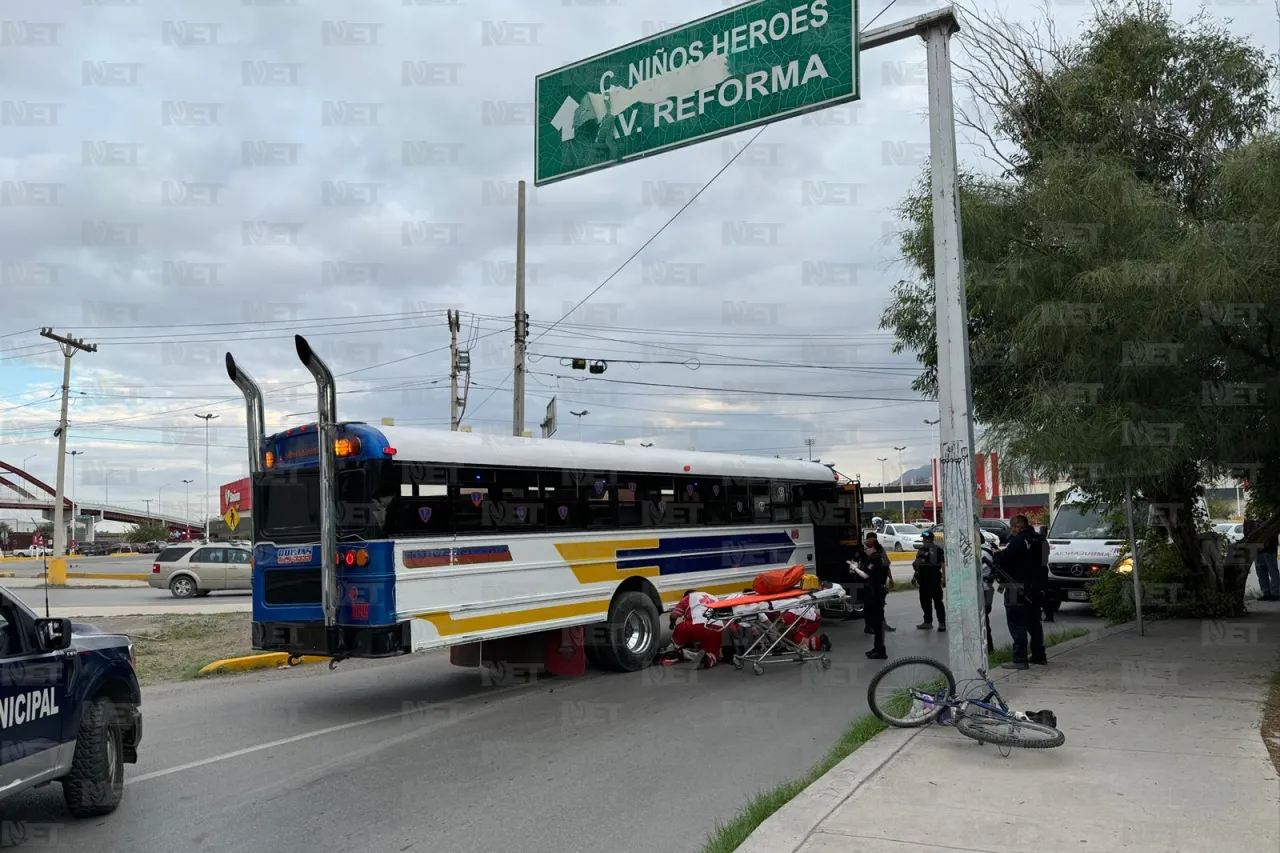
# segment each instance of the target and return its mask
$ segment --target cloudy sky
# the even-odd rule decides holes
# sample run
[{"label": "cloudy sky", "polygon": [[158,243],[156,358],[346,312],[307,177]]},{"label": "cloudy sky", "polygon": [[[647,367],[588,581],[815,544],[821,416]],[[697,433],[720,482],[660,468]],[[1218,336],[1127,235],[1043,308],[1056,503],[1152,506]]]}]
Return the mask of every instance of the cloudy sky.
[{"label": "cloudy sky", "polygon": [[[892,210],[918,175],[928,143],[923,44],[914,40],[872,50],[862,57],[862,101],[769,126],[684,212],[624,266],[755,134],[750,131],[537,189],[532,188],[534,75],[733,5],[715,0],[81,0],[6,0],[0,13],[0,182],[0,459],[53,482],[61,357],[41,326],[98,344],[72,363],[69,449],[78,450],[74,496],[182,513],[188,479],[195,516],[204,484],[205,424],[194,415],[212,413],[210,460],[213,487],[246,474],[242,402],[221,366],[228,350],[268,388],[269,431],[312,419],[315,388],[293,354],[292,334],[303,331],[339,375],[340,417],[448,429],[448,309],[458,309],[473,365],[464,422],[478,432],[510,433],[516,181],[528,178],[527,307],[532,328],[525,426],[536,434],[547,401],[558,398],[561,439],[645,439],[669,446],[787,456],[813,454],[868,482],[898,475],[898,445],[909,468],[928,462],[938,407],[910,391],[914,361],[890,353],[891,338],[876,327],[898,267]],[[1275,51],[1277,26],[1270,0],[1210,0],[1209,9]],[[1076,31],[1088,5],[1078,0],[1048,7],[1063,34]],[[876,27],[944,4],[898,0]],[[571,371],[561,360],[575,356],[608,362],[603,375]],[[889,0],[873,0],[861,8],[864,26]],[[770,235],[744,247],[727,235],[745,233]],[[978,166],[977,151],[962,144],[961,161]],[[1177,14],[1190,17],[1197,4],[1177,2]]]}]

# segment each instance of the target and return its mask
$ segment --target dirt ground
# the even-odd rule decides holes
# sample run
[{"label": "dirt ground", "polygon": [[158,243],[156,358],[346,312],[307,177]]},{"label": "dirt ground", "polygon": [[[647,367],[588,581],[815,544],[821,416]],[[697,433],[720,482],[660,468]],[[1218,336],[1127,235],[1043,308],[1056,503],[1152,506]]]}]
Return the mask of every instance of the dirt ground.
[{"label": "dirt ground", "polygon": [[218,659],[254,654],[251,645],[251,613],[232,613],[228,614],[209,614],[138,616],[96,618],[91,622],[103,632],[127,634],[134,643],[139,681],[143,686],[195,678],[199,668]]},{"label": "dirt ground", "polygon": [[1269,699],[1264,709],[1261,729],[1263,738],[1278,772],[1280,772],[1280,673],[1277,673],[1271,681]]}]

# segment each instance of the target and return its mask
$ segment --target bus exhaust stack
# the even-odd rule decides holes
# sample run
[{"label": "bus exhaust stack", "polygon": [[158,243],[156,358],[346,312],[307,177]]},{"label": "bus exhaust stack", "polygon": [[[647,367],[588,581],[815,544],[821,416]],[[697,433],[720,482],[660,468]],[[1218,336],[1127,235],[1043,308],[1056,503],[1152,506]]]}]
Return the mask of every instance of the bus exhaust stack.
[{"label": "bus exhaust stack", "polygon": [[336,428],[336,392],[333,374],[326,364],[313,350],[303,336],[295,335],[295,346],[299,359],[316,380],[318,395],[317,411],[319,476],[320,484],[320,534],[322,599],[326,629],[333,630],[337,621],[337,600],[336,565],[337,536],[336,455],[335,450]]},{"label": "bus exhaust stack", "polygon": [[251,475],[260,473],[263,467],[262,454],[265,436],[265,424],[263,396],[257,383],[250,375],[237,365],[231,353],[227,352],[225,361],[228,375],[241,391],[246,401],[246,418],[249,452],[249,466]]}]

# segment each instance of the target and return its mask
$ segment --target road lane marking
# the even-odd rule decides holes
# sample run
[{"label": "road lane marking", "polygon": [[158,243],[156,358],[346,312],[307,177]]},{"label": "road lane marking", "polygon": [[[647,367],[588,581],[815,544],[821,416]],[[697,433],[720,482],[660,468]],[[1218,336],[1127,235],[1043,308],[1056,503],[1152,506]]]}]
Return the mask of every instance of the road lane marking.
[{"label": "road lane marking", "polygon": [[[420,707],[415,707],[375,717],[341,724],[233,751],[169,768],[139,775],[125,780],[125,785],[136,784],[224,761],[338,732],[349,730],[414,714],[421,714],[424,709]],[[517,685],[485,694],[486,700],[512,692],[525,685]],[[446,704],[440,708],[448,708]]]}]

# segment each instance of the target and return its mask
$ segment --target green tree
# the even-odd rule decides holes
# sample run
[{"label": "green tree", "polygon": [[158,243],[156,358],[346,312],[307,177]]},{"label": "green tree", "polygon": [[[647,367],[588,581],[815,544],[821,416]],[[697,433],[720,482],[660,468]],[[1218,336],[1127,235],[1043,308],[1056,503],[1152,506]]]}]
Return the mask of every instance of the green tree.
[{"label": "green tree", "polygon": [[[1243,571],[1203,571],[1193,507],[1202,482],[1243,473],[1267,490],[1277,461],[1276,373],[1270,333],[1280,316],[1280,259],[1277,138],[1265,134],[1271,64],[1261,51],[1202,17],[1180,27],[1157,1],[1103,3],[1080,40],[1068,45],[987,21],[969,41],[983,43],[992,61],[967,77],[991,123],[968,120],[969,126],[1013,145],[1000,174],[962,173],[960,188],[975,416],[986,426],[985,438],[1013,477],[1035,470],[1072,480],[1103,500],[1120,501],[1127,483],[1174,520],[1174,544],[1193,596],[1243,595]],[[913,351],[924,368],[914,387],[936,395],[932,212],[927,175],[902,204],[902,253],[917,277],[900,282],[880,324],[896,333],[898,351]]]},{"label": "green tree", "polygon": [[139,543],[159,540],[164,541],[168,540],[169,536],[168,528],[164,524],[152,522],[138,524],[125,533],[125,541],[133,543]]}]

